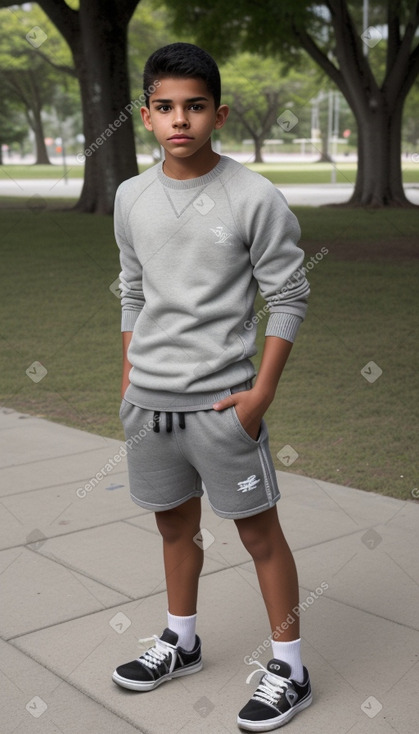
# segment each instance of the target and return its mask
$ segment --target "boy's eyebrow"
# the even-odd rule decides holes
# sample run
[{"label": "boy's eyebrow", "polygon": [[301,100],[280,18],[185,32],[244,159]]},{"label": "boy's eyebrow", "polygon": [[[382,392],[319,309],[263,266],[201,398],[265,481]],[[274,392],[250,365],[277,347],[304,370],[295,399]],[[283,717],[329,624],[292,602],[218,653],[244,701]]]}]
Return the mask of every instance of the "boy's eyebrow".
[{"label": "boy's eyebrow", "polygon": [[[204,96],[200,96],[191,98],[185,100],[186,103],[192,103],[200,101],[210,101]],[[155,103],[165,104],[174,102],[170,99],[154,99],[150,101],[154,104]]]}]

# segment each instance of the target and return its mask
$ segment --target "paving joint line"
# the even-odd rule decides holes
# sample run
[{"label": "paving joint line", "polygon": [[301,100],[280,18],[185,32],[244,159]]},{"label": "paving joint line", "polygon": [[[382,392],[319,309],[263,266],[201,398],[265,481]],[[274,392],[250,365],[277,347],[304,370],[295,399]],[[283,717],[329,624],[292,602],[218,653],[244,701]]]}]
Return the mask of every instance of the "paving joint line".
[{"label": "paving joint line", "polygon": [[69,686],[79,693],[108,711],[110,713],[117,718],[129,724],[141,734],[147,734],[146,730],[142,729],[136,724],[128,718],[118,713],[107,704],[106,701],[92,695],[85,690],[69,680],[65,678],[59,673],[52,668],[48,667],[45,663],[35,657],[26,651],[13,644],[9,639],[5,641],[35,663],[43,668],[48,672],[61,681],[57,687],[63,683]]}]

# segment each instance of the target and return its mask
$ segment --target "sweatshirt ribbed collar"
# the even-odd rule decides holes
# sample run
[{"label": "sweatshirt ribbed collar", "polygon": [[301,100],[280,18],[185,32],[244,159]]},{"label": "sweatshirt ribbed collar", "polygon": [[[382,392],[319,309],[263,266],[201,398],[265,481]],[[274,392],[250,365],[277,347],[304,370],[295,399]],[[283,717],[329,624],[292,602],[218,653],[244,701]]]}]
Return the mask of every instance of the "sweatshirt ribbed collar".
[{"label": "sweatshirt ribbed collar", "polygon": [[196,178],[182,180],[176,179],[166,176],[163,170],[163,162],[158,164],[157,173],[159,179],[163,185],[169,188],[180,190],[194,189],[208,184],[217,178],[224,170],[228,162],[228,158],[225,156],[221,156],[219,161],[215,167],[211,171],[204,175]]}]

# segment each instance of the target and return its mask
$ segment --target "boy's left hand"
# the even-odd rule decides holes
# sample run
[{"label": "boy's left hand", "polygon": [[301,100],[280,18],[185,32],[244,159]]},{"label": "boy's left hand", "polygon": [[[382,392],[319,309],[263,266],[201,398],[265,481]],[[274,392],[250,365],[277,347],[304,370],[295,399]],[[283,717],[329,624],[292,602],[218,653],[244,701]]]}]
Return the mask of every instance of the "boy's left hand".
[{"label": "boy's left hand", "polygon": [[264,414],[271,401],[263,401],[253,387],[252,389],[235,393],[219,402],[213,404],[213,409],[219,411],[229,408],[234,406],[240,422],[245,430],[252,439],[257,440],[259,434],[261,422]]}]

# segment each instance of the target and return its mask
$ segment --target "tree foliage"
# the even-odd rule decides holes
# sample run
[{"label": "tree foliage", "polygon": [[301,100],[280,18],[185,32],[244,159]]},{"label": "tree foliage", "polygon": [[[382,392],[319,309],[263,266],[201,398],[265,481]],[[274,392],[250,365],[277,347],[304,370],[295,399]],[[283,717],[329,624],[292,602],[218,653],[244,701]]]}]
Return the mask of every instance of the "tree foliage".
[{"label": "tree foliage", "polygon": [[[69,4],[63,0],[39,0],[39,4],[65,40],[71,50],[75,71],[80,85],[86,158],[85,175],[81,197],[76,208],[84,212],[112,213],[116,188],[120,182],[137,173],[137,166],[131,113],[125,114],[132,102],[129,83],[127,55],[127,27],[139,0],[82,0],[78,3]],[[6,7],[8,0],[0,0],[0,7]],[[17,5],[25,4],[22,0]]]},{"label": "tree foliage", "polygon": [[1,14],[0,37],[0,66],[3,84],[9,100],[13,101],[17,107],[22,109],[29,125],[34,132],[36,148],[36,163],[49,163],[44,138],[43,112],[51,106],[59,81],[50,64],[46,63],[45,56],[41,51],[42,46],[47,47],[52,59],[62,62],[71,60],[69,51],[61,36],[39,7],[34,5],[22,8],[16,7],[4,9]]},{"label": "tree foliage", "polygon": [[[221,67],[222,89],[222,101],[230,106],[229,128],[234,127],[236,136],[251,138],[255,149],[255,162],[262,162],[262,148],[264,140],[272,135],[286,139],[285,131],[277,122],[278,116],[286,110],[307,108],[310,115],[309,104],[317,89],[324,85],[324,75],[319,73],[311,62],[304,73],[296,69],[286,69],[285,66],[272,58],[244,51],[234,56]],[[305,117],[301,124],[305,123],[307,136],[310,136],[310,120]]]},{"label": "tree foliage", "polygon": [[[370,13],[368,28],[363,28],[362,1],[328,0],[314,4],[305,0],[293,0],[292,5],[274,0],[200,0],[191,4],[179,5],[176,0],[165,0],[171,11],[174,27],[193,30],[199,43],[223,60],[240,50],[281,56],[289,66],[301,62],[303,52],[307,52],[342,92],[354,114],[358,127],[358,176],[351,204],[364,206],[409,205],[402,186],[401,169],[401,125],[404,102],[419,73],[419,49],[417,33],[419,22],[419,2],[415,0],[391,0],[369,3]],[[385,51],[384,71],[381,79],[374,74],[374,50],[380,43]]]},{"label": "tree foliage", "polygon": [[263,142],[268,136],[276,120],[283,91],[278,67],[273,69],[270,60],[250,53],[244,53],[238,55],[224,66],[221,71],[223,83],[223,102],[229,104],[232,118],[237,121],[244,134],[253,140],[255,148],[255,162],[262,162],[262,148]]},{"label": "tree foliage", "polygon": [[[162,7],[157,7],[155,3],[145,2],[140,2],[133,15],[128,28],[128,59],[131,87],[133,91],[133,96],[138,98],[142,92],[143,69],[147,58],[158,48],[173,42],[173,32],[168,28],[166,8]],[[135,110],[133,120],[136,142],[140,145],[147,148],[150,154],[158,149],[154,134],[145,130],[139,110]]]}]

